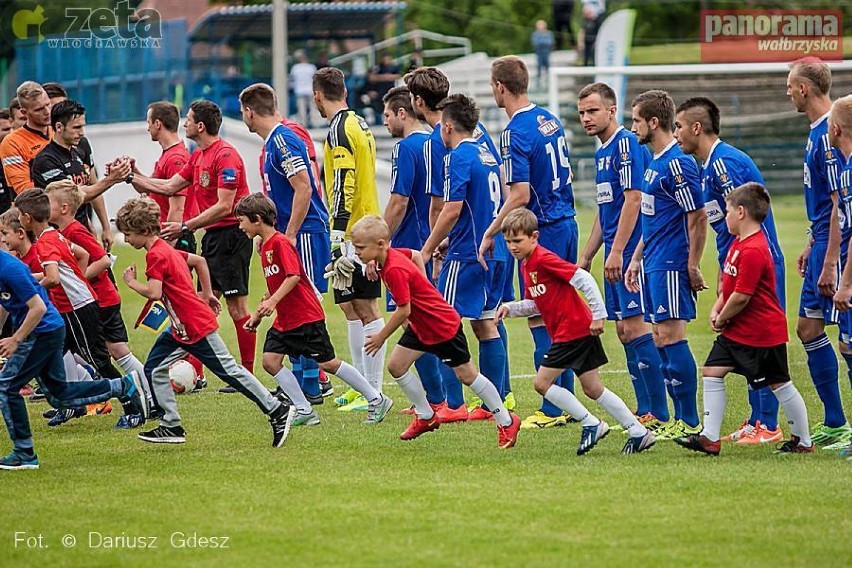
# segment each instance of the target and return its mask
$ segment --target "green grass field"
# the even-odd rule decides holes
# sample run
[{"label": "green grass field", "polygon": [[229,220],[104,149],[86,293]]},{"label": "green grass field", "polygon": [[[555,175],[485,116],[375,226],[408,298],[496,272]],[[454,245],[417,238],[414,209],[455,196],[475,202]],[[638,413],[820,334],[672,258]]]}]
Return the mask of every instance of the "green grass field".
[{"label": "green grass field", "polygon": [[[218,395],[219,379],[212,379],[208,391],[179,398],[188,443],[177,447],[145,444],[132,432],[113,431],[116,416],[80,419],[51,430],[40,416],[47,404],[30,404],[40,471],[2,473],[0,485],[3,519],[0,535],[0,564],[7,566],[228,565],[294,565],[447,566],[514,565],[849,566],[852,562],[850,502],[852,491],[852,464],[825,450],[808,456],[776,456],[770,448],[724,447],[721,458],[700,457],[666,442],[641,455],[621,456],[622,435],[613,434],[588,456],[576,457],[579,426],[522,433],[515,450],[498,451],[493,423],[454,424],[409,443],[397,440],[409,419],[394,412],[378,427],[361,425],[362,415],[337,413],[330,404],[320,407],[322,426],[294,430],[283,449],[271,449],[269,424],[253,405],[238,395]],[[788,267],[789,322],[792,334],[801,281],[791,268],[805,240],[805,220],[800,197],[776,202],[775,210]],[[522,417],[538,408],[532,385],[532,342],[522,320],[509,324],[513,384]],[[603,335],[611,363],[603,369],[606,384],[632,404],[633,394],[613,327]],[[815,423],[823,418],[799,342],[790,342],[791,371]],[[701,364],[714,338],[706,322],[712,291],[700,296],[699,318],[689,326],[690,347]],[[724,431],[735,428],[747,413],[745,380],[732,376],[728,387],[729,405]],[[328,326],[340,355],[349,356],[341,313],[327,302]],[[103,537],[157,537],[155,549],[107,548]],[[227,537],[227,549],[187,546],[183,536]],[[125,320],[133,322],[143,302],[122,284]],[[130,346],[142,360],[155,336],[133,330]],[[120,247],[116,273],[143,256],[128,247]],[[261,293],[263,284],[256,258],[253,262],[252,306]],[[407,401],[386,375],[386,390],[403,409]],[[852,409],[849,384],[841,362],[841,386],[847,409]],[[233,327],[223,315],[222,334],[236,353]],[[713,242],[705,255],[705,275],[715,275]],[[589,225],[593,211],[580,211],[581,228]],[[261,372],[261,381],[272,386],[273,380]]]}]

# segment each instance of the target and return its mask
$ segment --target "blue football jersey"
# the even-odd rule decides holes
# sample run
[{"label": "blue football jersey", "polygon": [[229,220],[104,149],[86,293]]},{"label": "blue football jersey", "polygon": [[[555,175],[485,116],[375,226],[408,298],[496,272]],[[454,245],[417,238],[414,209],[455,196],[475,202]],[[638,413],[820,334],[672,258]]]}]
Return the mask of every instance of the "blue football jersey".
[{"label": "blue football jersey", "polygon": [[530,186],[530,197],[527,207],[536,215],[541,225],[575,216],[573,191],[571,181],[572,175],[566,137],[562,126],[557,118],[545,109],[536,105],[531,105],[517,111],[511,119],[501,135],[501,150],[506,183],[527,182]]},{"label": "blue football jersey", "polygon": [[[765,186],[765,181],[752,159],[742,151],[718,139],[711,149],[707,161],[701,169],[701,179],[705,208],[709,222],[716,233],[716,245],[720,264],[724,263],[729,247],[736,237],[729,233],[725,220],[727,212],[725,197],[735,188],[749,182],[756,182]],[[771,207],[762,225],[763,231],[767,239],[774,260],[783,262],[783,256],[779,243]]]},{"label": "blue football jersey", "polygon": [[0,251],[0,304],[7,312],[14,329],[18,329],[23,322],[29,310],[26,304],[33,296],[38,295],[44,303],[47,309],[34,330],[35,333],[44,333],[61,328],[66,324],[49,299],[47,291],[35,279],[27,266],[17,258],[5,251]]},{"label": "blue football jersey", "polygon": [[[832,204],[831,193],[838,191],[838,178],[845,161],[840,151],[830,145],[828,137],[828,115],[826,114],[811,125],[804,158],[804,187],[805,201],[808,218],[811,223],[811,230],[814,240],[828,241]],[[847,226],[848,222],[844,219],[843,224]]]},{"label": "blue football jersey", "polygon": [[[852,160],[848,160],[845,164],[839,177],[838,184],[840,199],[842,205],[839,209],[842,222],[842,229],[841,254],[845,253],[849,242],[852,237],[852,229],[849,228],[852,223]],[[841,157],[843,156],[838,152]]]},{"label": "blue football jersey", "polygon": [[[427,193],[439,197],[444,196],[444,159],[449,151],[444,144],[440,134],[441,127],[439,122],[434,127],[430,136],[424,147],[424,154],[427,158]],[[485,126],[480,122],[474,130],[472,138],[492,153],[499,164],[501,163],[500,155]]]},{"label": "blue football jersey", "polygon": [[[624,202],[624,190],[641,190],[643,177],[651,157],[649,150],[639,143],[637,136],[623,127],[619,127],[612,137],[599,147],[595,153],[596,169],[596,182],[597,192],[596,197],[606,254],[608,254],[616,235]],[[641,237],[641,216],[640,216],[624,250],[625,259],[631,257]]]},{"label": "blue football jersey", "polygon": [[[444,158],[444,202],[464,202],[459,217],[449,234],[448,260],[476,261],[478,257],[478,249],[485,231],[497,216],[500,208],[502,193],[499,166],[497,160],[487,147],[479,144],[475,139],[471,138],[463,141]],[[495,238],[495,258],[506,258],[507,250],[504,238],[500,235]]]},{"label": "blue football jersey", "polygon": [[305,143],[290,129],[279,123],[268,135],[264,147],[262,165],[262,173],[266,192],[275,204],[277,212],[277,229],[282,232],[286,231],[291,216],[294,191],[289,179],[302,171],[307,171],[311,186],[311,201],[306,215],[299,232],[306,233],[327,232],[329,226],[328,213],[318,188],[309,160]]},{"label": "blue football jersey", "polygon": [[670,271],[687,269],[689,244],[687,213],[703,208],[703,197],[701,193],[699,173],[694,160],[683,153],[676,141],[672,141],[659,155],[653,156],[645,172],[642,187],[642,232],[644,244],[644,268],[646,272],[665,270]]},{"label": "blue football jersey", "polygon": [[430,136],[427,131],[414,131],[394,145],[392,156],[391,193],[409,198],[405,214],[391,240],[393,246],[397,248],[407,248],[420,250],[430,234],[429,215],[431,197],[426,190],[427,182],[426,177],[427,171],[423,148]]}]

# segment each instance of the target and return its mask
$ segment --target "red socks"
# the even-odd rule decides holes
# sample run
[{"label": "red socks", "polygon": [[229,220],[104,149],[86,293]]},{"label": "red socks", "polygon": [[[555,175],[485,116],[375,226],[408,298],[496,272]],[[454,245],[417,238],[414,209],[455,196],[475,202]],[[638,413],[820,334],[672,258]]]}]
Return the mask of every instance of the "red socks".
[{"label": "red socks", "polygon": [[256,343],[257,334],[249,332],[243,329],[243,326],[250,318],[249,314],[244,317],[234,321],[240,354],[241,363],[249,372],[253,374],[253,367],[255,355]]}]

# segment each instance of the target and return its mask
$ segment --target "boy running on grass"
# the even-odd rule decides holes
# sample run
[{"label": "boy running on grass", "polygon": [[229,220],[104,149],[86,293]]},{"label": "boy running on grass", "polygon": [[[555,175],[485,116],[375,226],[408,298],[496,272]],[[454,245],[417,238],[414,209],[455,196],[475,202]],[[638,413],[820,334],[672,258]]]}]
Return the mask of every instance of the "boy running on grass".
[{"label": "boy running on grass", "polygon": [[[207,263],[203,257],[174,249],[160,237],[159,206],[148,197],[128,200],[117,214],[116,227],[125,234],[125,241],[135,248],[146,250],[146,284],[137,281],[135,264],[130,265],[123,273],[124,282],[132,289],[149,300],[162,300],[171,319],[171,326],[158,337],[149,354],[144,368],[147,379],[152,386],[155,401],[162,410],[163,415],[157,428],[138,434],[141,440],[154,443],[182,443],[186,441],[169,375],[169,366],[189,353],[197,358],[219,378],[255,403],[268,416],[273,432],[273,448],[282,446],[289,432],[294,416],[289,407],[279,401],[245,368],[237,364],[218,333],[217,313],[220,305],[212,290]],[[189,268],[196,271],[202,291],[197,292]]]},{"label": "boy running on grass", "polygon": [[[584,455],[609,433],[609,425],[591,414],[569,390],[554,384],[566,369],[574,370],[586,395],[594,400],[622,424],[630,437],[622,449],[625,454],[642,452],[655,444],[654,436],[638,419],[618,396],[602,385],[598,369],[608,361],[599,337],[602,333],[607,314],[603,299],[595,281],[588,272],[561,258],[538,244],[538,219],[529,209],[519,208],[508,213],[502,223],[502,231],[513,257],[520,260],[526,299],[502,305],[495,316],[497,320],[507,317],[529,317],[540,314],[553,343],[545,354],[536,376],[534,385],[537,392],[556,406],[581,422],[583,428],[577,455]],[[580,298],[577,289],[587,297],[589,307]]]},{"label": "boy running on grass", "polygon": [[38,469],[39,463],[34,451],[26,404],[19,392],[22,386],[36,377],[49,402],[58,408],[79,407],[102,402],[116,396],[127,408],[143,413],[145,403],[139,377],[132,375],[102,381],[67,382],[63,358],[66,331],[63,319],[48,298],[46,290],[36,282],[28,267],[8,252],[0,251],[0,319],[12,318],[15,331],[11,337],[0,339],[0,356],[8,358],[0,373],[0,407],[13,447],[12,453],[0,459],[0,469]]},{"label": "boy running on grass", "polygon": [[[106,251],[91,232],[74,217],[83,202],[83,193],[75,183],[69,179],[50,183],[45,190],[50,202],[50,221],[69,242],[80,247],[88,253],[89,259],[84,275],[96,293],[102,327],[106,348],[110,356],[125,373],[136,372],[140,377],[144,377],[144,366],[129,349],[127,330],[121,314],[121,298],[110,274],[112,260]],[[141,426],[143,422],[142,415],[125,414],[118,420],[117,429],[129,429]]]},{"label": "boy running on grass", "polygon": [[321,420],[306,398],[295,375],[282,364],[285,355],[298,361],[300,357],[315,360],[324,372],[336,375],[364,397],[369,402],[367,424],[375,424],[381,422],[393,405],[393,400],[378,391],[352,366],[336,357],[325,323],[325,315],[315,290],[292,242],[275,228],[276,214],[275,204],[263,194],[255,193],[241,199],[234,212],[238,219],[240,228],[250,239],[260,235],[262,240],[259,252],[268,290],[258,308],[245,324],[245,329],[254,333],[263,318],[275,314],[275,320],[266,337],[263,350],[263,365],[265,370],[274,377],[297,410],[293,425],[317,425]]},{"label": "boy running on grass", "polygon": [[427,279],[422,257],[415,251],[391,248],[388,226],[380,216],[367,215],[353,226],[351,234],[356,254],[363,263],[376,261],[381,276],[397,307],[388,321],[378,333],[367,335],[365,342],[365,352],[372,355],[378,352],[393,333],[408,320],[408,324],[388,360],[388,371],[414,406],[415,415],[411,425],[399,436],[403,440],[409,440],[439,427],[440,419],[427,400],[425,391],[421,383],[410,371],[411,365],[425,353],[432,353],[453,370],[460,381],[471,388],[492,411],[498,429],[498,447],[506,449],[515,445],[520,427],[520,419],[507,411],[495,386],[472,363],[460,317]]},{"label": "boy running on grass", "polygon": [[676,443],[688,449],[711,455],[719,455],[721,446],[720,434],[726,403],[723,377],[732,372],[744,375],[753,389],[771,388],[788,418],[792,434],[791,439],[778,445],[778,453],[813,453],[805,403],[790,379],[787,360],[786,343],[788,339],[786,314],[780,305],[776,289],[774,264],[768,242],[761,226],[769,211],[771,197],[762,185],[751,181],[735,189],[726,198],[727,212],[725,220],[729,232],[737,238],[728,249],[723,272],[721,293],[710,313],[710,323],[713,330],[719,333],[703,367],[704,425],[701,433],[675,438]]}]

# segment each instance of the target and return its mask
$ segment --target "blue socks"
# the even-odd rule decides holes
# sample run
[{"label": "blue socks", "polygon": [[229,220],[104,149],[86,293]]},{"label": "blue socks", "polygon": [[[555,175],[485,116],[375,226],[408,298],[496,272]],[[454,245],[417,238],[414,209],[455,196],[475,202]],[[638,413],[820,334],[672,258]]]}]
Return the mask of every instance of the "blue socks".
[{"label": "blue socks", "polygon": [[421,357],[416,360],[414,365],[421,382],[426,392],[427,399],[430,404],[436,405],[442,403],[445,399],[440,368],[440,361],[436,355],[429,353],[424,353]]},{"label": "blue socks", "polygon": [[[479,341],[479,367],[480,373],[486,377],[495,387],[498,393],[503,398],[504,379],[507,356],[504,345],[500,337]],[[483,405],[488,411],[492,410],[487,405]]]},{"label": "blue socks", "polygon": [[770,387],[765,387],[757,391],[760,405],[760,421],[763,426],[770,430],[775,430],[778,426],[778,419],[779,403],[777,398]]},{"label": "blue socks", "polygon": [[663,352],[667,361],[665,363],[670,378],[671,392],[676,403],[676,416],[679,409],[681,420],[691,427],[697,427],[700,422],[697,406],[697,367],[693,356],[689,348],[688,341],[684,339],[663,348]]},{"label": "blue socks", "polygon": [[628,371],[636,397],[637,403],[636,415],[641,416],[650,412],[650,403],[647,389],[636,359],[636,355],[634,350],[630,343],[623,344],[625,352]]},{"label": "blue socks", "polygon": [[444,391],[446,395],[447,406],[451,409],[456,409],[465,405],[465,403],[462,385],[451,368],[441,363],[440,370]]},{"label": "blue socks", "polygon": [[[534,362],[536,370],[540,367],[544,355],[550,347],[552,342],[545,326],[530,328],[532,334],[535,347],[534,354]],[[565,370],[553,384],[563,387],[573,393],[574,391],[574,375],[572,370]],[[556,417],[562,415],[564,412],[544,397],[540,411],[549,417]]]},{"label": "blue socks", "polygon": [[670,419],[666,394],[666,383],[662,371],[661,351],[656,348],[653,341],[653,336],[650,332],[633,340],[629,344],[635,354],[638,369],[648,396],[649,411],[659,420],[664,422]]},{"label": "blue socks", "polygon": [[321,391],[319,383],[319,366],[317,362],[312,359],[303,356],[300,359],[302,374],[302,378],[300,385],[305,395],[315,397],[321,396]]},{"label": "blue socks", "polygon": [[498,332],[506,353],[507,354],[504,374],[503,389],[500,391],[501,399],[505,400],[506,395],[511,392],[510,373],[508,354],[508,334],[503,321],[501,320],[497,325]]},{"label": "blue socks", "polygon": [[838,377],[839,369],[838,361],[828,336],[824,333],[814,339],[803,344],[808,360],[808,365],[812,380],[819,396],[824,406],[825,415],[823,423],[827,427],[836,428],[846,423],[841,402]]},{"label": "blue socks", "polygon": [[748,400],[751,410],[751,412],[747,423],[752,426],[756,426],[756,422],[760,420],[761,408],[761,399],[759,390],[754,390],[749,384],[748,389]]}]

